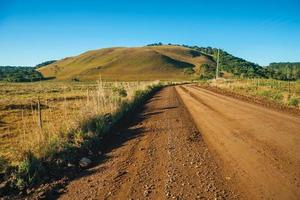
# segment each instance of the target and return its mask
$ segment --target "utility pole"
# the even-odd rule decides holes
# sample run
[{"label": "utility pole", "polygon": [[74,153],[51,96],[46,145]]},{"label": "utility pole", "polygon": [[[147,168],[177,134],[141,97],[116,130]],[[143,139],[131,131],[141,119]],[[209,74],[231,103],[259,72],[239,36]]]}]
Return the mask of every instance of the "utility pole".
[{"label": "utility pole", "polygon": [[217,60],[216,74],[216,79],[220,78],[219,77],[219,57],[220,49],[218,49]]}]

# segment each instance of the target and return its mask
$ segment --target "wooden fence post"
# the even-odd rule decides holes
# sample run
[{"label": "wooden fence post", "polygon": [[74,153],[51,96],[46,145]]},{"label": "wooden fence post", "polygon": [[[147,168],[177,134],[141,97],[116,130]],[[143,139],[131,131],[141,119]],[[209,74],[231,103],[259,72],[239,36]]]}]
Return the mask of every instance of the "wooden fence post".
[{"label": "wooden fence post", "polygon": [[40,100],[38,97],[38,125],[41,130],[42,128],[42,112],[41,107]]}]

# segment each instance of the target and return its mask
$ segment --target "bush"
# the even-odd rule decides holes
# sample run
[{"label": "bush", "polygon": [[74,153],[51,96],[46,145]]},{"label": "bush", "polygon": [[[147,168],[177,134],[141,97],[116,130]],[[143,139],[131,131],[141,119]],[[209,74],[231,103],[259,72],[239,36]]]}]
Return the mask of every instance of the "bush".
[{"label": "bush", "polygon": [[50,138],[46,145],[45,144],[42,148],[42,155],[49,157],[54,157],[56,153],[61,151],[63,146],[64,146],[65,141],[64,141],[58,137],[53,137],[51,138]]},{"label": "bush", "polygon": [[41,162],[34,156],[32,152],[29,152],[25,153],[25,158],[18,166],[18,168],[15,174],[15,184],[17,188],[21,190],[27,187],[29,187],[39,182],[40,181],[42,176],[45,172]]},{"label": "bush", "polygon": [[258,95],[272,100],[275,101],[279,102],[280,101],[283,99],[283,95],[279,92],[273,92],[269,90],[261,90],[263,91],[258,91],[257,93]]},{"label": "bush", "polygon": [[2,157],[0,157],[0,173],[5,173],[8,167],[8,163],[7,160]]},{"label": "bush", "polygon": [[113,87],[112,89],[113,93],[121,97],[126,97],[127,95],[127,91],[122,87]]},{"label": "bush", "polygon": [[208,64],[202,64],[200,68],[199,74],[200,74],[199,78],[202,79],[210,79],[214,77],[215,75],[215,68],[212,66]]},{"label": "bush", "polygon": [[288,101],[288,105],[298,107],[299,103],[300,105],[300,100],[296,97],[291,97]]},{"label": "bush", "polygon": [[281,93],[277,92],[278,93],[274,93],[271,97],[272,100],[280,102],[281,100],[282,102],[283,96]]},{"label": "bush", "polygon": [[195,73],[195,71],[191,68],[186,68],[183,70],[184,74],[191,75]]}]

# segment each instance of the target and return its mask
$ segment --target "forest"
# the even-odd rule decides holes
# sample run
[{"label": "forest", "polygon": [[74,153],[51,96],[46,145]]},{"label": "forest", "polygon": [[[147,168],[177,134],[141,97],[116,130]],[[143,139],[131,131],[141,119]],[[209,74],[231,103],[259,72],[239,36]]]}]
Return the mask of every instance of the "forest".
[{"label": "forest", "polygon": [[35,70],[36,69],[32,67],[14,66],[0,66],[0,81],[13,82],[28,82],[39,81],[44,79],[41,73]]}]

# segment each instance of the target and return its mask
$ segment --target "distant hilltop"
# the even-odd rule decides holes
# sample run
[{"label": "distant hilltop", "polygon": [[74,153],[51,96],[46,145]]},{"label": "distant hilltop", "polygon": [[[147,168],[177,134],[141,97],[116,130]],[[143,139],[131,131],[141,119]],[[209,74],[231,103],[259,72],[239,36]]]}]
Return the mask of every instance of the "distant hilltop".
[{"label": "distant hilltop", "polygon": [[[204,79],[214,78],[216,73],[217,59],[218,49],[210,47],[201,47],[195,46],[155,43],[142,47],[120,47],[106,48],[88,51],[79,55],[58,60],[53,60],[44,62],[35,66],[34,69],[17,67],[0,67],[0,80],[19,81],[32,81],[49,79],[62,80],[77,80],[81,81],[90,80],[98,80],[101,76],[101,80],[114,81],[157,80],[181,80]],[[300,79],[300,63],[291,63],[287,62],[281,63],[271,63],[268,67],[263,67],[259,65],[234,56],[221,49],[219,55],[220,76],[227,78],[235,77],[244,78],[271,78],[283,80],[293,80]]]},{"label": "distant hilltop", "polygon": [[[182,45],[171,45],[173,44],[163,45],[162,42],[141,47],[127,48],[123,47],[107,48],[89,51],[74,57],[68,57],[63,59],[38,68],[38,71],[42,73],[44,77],[54,77],[59,80],[67,80],[71,79],[82,80],[97,80],[100,76],[104,80],[154,80],[158,79],[163,80],[210,78],[215,77],[216,59],[216,55],[217,49],[209,47],[202,47]],[[264,76],[263,68],[258,65],[233,56],[224,51],[220,51],[221,58],[220,61],[223,76],[234,76],[238,75],[247,77]]]}]

